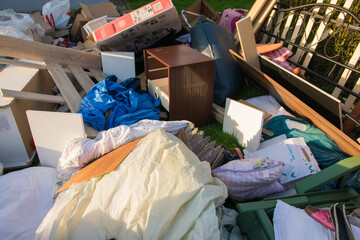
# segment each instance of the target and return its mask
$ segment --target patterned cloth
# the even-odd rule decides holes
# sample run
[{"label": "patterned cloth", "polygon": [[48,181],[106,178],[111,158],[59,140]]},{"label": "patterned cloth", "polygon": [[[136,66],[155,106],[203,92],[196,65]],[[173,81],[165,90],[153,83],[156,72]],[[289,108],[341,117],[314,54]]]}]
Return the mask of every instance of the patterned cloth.
[{"label": "patterned cloth", "polygon": [[264,57],[272,61],[282,67],[292,72],[294,72],[294,69],[290,66],[286,60],[288,58],[293,54],[290,50],[285,47],[283,47],[276,50],[262,54]]}]

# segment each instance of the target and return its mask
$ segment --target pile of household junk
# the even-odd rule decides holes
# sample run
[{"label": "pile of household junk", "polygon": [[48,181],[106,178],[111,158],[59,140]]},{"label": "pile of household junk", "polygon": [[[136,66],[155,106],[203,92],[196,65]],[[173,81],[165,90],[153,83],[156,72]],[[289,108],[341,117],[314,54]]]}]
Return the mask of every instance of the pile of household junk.
[{"label": "pile of household junk", "polygon": [[[276,1],[258,1],[249,11],[244,9],[226,9],[222,13],[216,11],[203,0],[196,1],[180,14],[170,0],[155,0],[133,11],[124,0],[116,7],[111,1],[89,5],[80,2],[81,8],[73,10],[68,0],[53,0],[44,4],[41,12],[21,13],[10,9],[0,11],[0,239],[248,239],[237,224],[236,204],[268,198],[296,195],[295,184],[346,158],[358,155],[339,146],[333,138],[304,118],[299,118],[287,102],[280,102],[276,94],[267,92],[245,100],[236,98],[236,94],[250,86],[250,77],[229,52],[230,49],[241,58],[242,51],[238,51],[238,21],[247,20],[253,11],[261,12],[251,21],[265,19]],[[321,225],[322,217],[330,217],[324,210],[323,216],[308,216],[302,208],[292,214],[306,214],[304,221],[312,221],[315,229],[310,232],[322,231],[324,237],[333,238],[342,229],[330,223]],[[236,138],[238,146],[231,149],[216,144],[216,137],[210,137],[201,127],[218,123],[223,127],[220,131]],[[283,59],[290,53],[281,44],[262,45],[263,53],[279,67],[294,71],[290,65],[270,57],[280,53]],[[276,219],[287,220],[281,216],[291,210],[280,201],[275,221],[277,239],[286,239],[293,230],[279,229]],[[359,191],[358,171],[345,184]],[[352,234],[359,236],[359,218],[353,217]],[[328,182],[324,190],[337,188],[334,182]]]}]

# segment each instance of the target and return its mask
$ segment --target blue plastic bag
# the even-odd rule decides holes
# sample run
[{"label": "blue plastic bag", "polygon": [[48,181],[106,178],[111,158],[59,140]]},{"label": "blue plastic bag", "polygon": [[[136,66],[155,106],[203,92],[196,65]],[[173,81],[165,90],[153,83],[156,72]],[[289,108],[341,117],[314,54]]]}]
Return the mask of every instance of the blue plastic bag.
[{"label": "blue plastic bag", "polygon": [[[160,111],[158,107],[160,104],[160,99],[156,99],[151,95],[147,93],[139,94],[132,88],[128,88],[116,83],[117,78],[113,75],[111,75],[101,82],[92,87],[86,96],[82,100],[80,113],[81,113],[86,124],[100,131],[121,125],[130,125],[144,119],[149,119],[158,120]],[[138,88],[139,84],[138,79],[134,78],[126,80],[126,85]],[[105,115],[105,113],[111,113],[107,121]]]}]

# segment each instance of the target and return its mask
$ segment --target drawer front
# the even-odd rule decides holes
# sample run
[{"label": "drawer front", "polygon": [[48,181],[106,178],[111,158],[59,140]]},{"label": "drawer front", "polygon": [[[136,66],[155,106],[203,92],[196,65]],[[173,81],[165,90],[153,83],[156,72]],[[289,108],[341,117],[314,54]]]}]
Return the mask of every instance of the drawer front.
[{"label": "drawer front", "polygon": [[161,104],[169,113],[169,96],[152,82],[151,80],[148,80],[148,92],[156,98],[160,98],[161,102]]}]

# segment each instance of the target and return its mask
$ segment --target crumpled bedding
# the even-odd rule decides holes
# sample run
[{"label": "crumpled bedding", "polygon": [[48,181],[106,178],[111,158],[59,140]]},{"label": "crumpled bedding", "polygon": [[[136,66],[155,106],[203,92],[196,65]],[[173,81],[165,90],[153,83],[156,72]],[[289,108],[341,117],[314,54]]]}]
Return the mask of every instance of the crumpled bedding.
[{"label": "crumpled bedding", "polygon": [[218,221],[215,208],[223,204],[227,196],[227,190],[224,184],[218,179],[211,176],[210,165],[206,162],[200,162],[194,153],[189,150],[183,142],[173,135],[162,130],[158,130],[146,136],[138,145],[114,171],[108,174],[73,185],[67,190],[59,194],[54,206],[46,216],[38,228],[35,239],[171,239],[219,239]]},{"label": "crumpled bedding", "polygon": [[56,190],[56,171],[54,168],[44,167],[33,167],[5,174],[4,176],[0,176],[0,239],[5,240],[26,240],[33,239],[37,228],[54,203],[52,196]]},{"label": "crumpled bedding", "polygon": [[95,139],[83,138],[77,138],[72,140],[66,145],[58,162],[57,168],[58,174],[58,181],[60,185],[64,184],[67,181],[88,163],[121,146],[144,136],[159,129],[163,129],[168,132],[176,134],[190,123],[189,121],[169,121],[147,120],[142,120],[129,126],[123,125],[100,132]]}]

